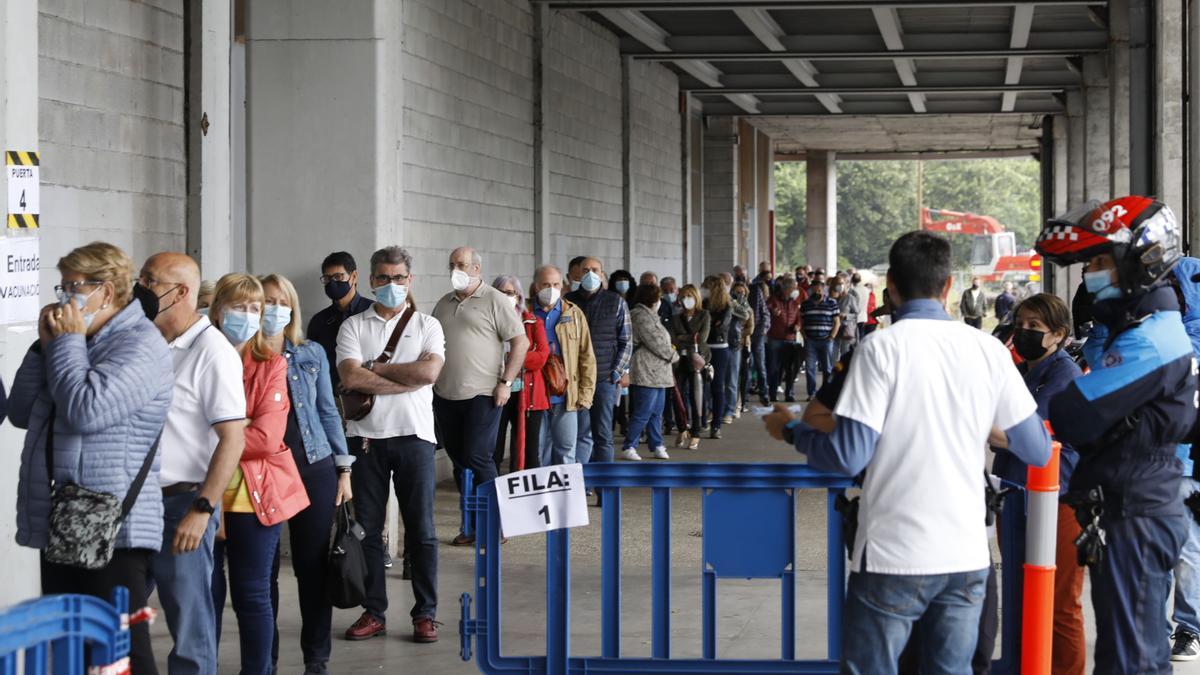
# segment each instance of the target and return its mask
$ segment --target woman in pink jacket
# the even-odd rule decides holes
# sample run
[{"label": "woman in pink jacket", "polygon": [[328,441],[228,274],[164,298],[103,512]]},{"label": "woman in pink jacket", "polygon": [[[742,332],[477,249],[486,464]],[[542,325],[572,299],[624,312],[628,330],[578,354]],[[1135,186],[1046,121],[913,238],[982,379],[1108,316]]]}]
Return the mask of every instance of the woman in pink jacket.
[{"label": "woman in pink jacket", "polygon": [[239,467],[225,493],[222,512],[225,540],[217,543],[213,589],[219,636],[225,593],[223,557],[229,561],[229,589],[238,624],[241,653],[241,675],[268,675],[271,671],[271,658],[275,629],[270,590],[272,564],[283,523],[310,504],[293,455],[283,442],[289,408],[285,358],[269,349],[260,329],[264,300],[263,286],[255,277],[245,274],[228,274],[218,281],[209,314],[211,322],[229,339],[243,357],[243,379],[247,402],[245,446]]}]

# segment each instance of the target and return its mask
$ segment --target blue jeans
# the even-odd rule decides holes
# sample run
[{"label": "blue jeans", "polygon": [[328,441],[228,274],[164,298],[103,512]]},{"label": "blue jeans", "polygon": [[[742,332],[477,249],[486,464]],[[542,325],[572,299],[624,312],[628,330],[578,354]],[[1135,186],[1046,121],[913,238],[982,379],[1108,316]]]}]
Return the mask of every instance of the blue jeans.
[{"label": "blue jeans", "polygon": [[638,446],[641,435],[644,429],[648,436],[648,446],[652,450],[665,446],[661,431],[662,427],[661,418],[667,389],[646,387],[634,385],[629,388],[631,409],[624,449],[634,449]]},{"label": "blue jeans", "polygon": [[578,424],[576,448],[577,461],[583,465],[592,461],[601,462],[610,462],[614,460],[613,429],[614,406],[619,395],[619,388],[611,381],[597,381],[591,409],[585,413],[581,410],[578,416]]},{"label": "blue jeans", "polygon": [[156,587],[174,645],[168,657],[168,672],[172,675],[217,675],[217,652],[216,623],[211,584],[214,566],[213,546],[220,519],[220,508],[211,518],[198,549],[188,554],[173,555],[171,551],[177,527],[184,516],[190,512],[197,493],[190,492],[163,498],[164,508],[163,544],[160,552],[152,557],[148,594]]},{"label": "blue jeans", "polygon": [[707,388],[711,393],[711,404],[709,408],[711,412],[711,427],[714,431],[720,429],[722,425],[722,415],[725,408],[725,399],[730,369],[731,350],[727,348],[712,348],[711,353],[711,363],[713,367],[713,379]]},{"label": "blue jeans", "polygon": [[740,373],[743,350],[739,347],[728,347],[729,357],[727,380],[725,391],[725,402],[723,415],[732,417],[739,408]]},{"label": "blue jeans", "polygon": [[767,339],[765,335],[751,338],[751,367],[755,375],[761,403],[766,406],[770,392],[768,390],[768,377],[767,373],[768,367],[766,353]]},{"label": "blue jeans", "polygon": [[539,457],[539,466],[546,466],[576,463],[578,420],[587,416],[587,411],[566,410],[566,403],[553,403],[542,417],[542,426],[540,434]]},{"label": "blue jeans", "polygon": [[[1179,559],[1174,570],[1175,584],[1173,620],[1176,625],[1176,630],[1186,630],[1200,637],[1200,568],[1200,526],[1190,514],[1187,520],[1187,535]],[[1186,476],[1181,482],[1180,493],[1181,501],[1200,489],[1200,483]]]},{"label": "blue jeans", "polygon": [[832,373],[834,358],[833,354],[834,346],[833,340],[829,339],[822,340],[808,338],[806,342],[806,379],[808,396],[812,397],[817,391],[816,376],[818,369],[822,374],[822,384],[828,382]]},{"label": "blue jeans", "polygon": [[[275,622],[271,591],[272,570],[283,524],[263,527],[254,513],[225,513],[226,538],[221,556],[229,562],[228,589],[237,619],[241,660],[240,675],[269,675],[272,671],[272,657],[275,634]],[[214,597],[214,604],[217,610],[215,630],[220,623],[224,602],[223,593],[219,600]],[[223,575],[222,560],[213,573]]]},{"label": "blue jeans", "polygon": [[898,660],[915,622],[921,619],[922,639],[921,668],[924,675],[960,675],[971,672],[971,663],[976,644],[988,572],[987,568],[976,571],[935,575],[901,575],[855,572],[850,575],[844,619],[844,640],[841,672],[853,675],[883,675],[896,673]]},{"label": "blue jeans", "polygon": [[[357,443],[350,444],[357,459],[353,465],[352,484],[356,517],[366,534],[363,544],[367,567],[365,610],[381,622],[385,622],[388,604],[382,535],[390,487],[394,487],[404,530],[405,547],[411,565],[414,602],[411,612],[412,618],[435,617],[437,608],[437,539],[434,524],[434,504],[436,477],[434,445],[416,436],[369,440],[365,450]],[[486,463],[494,470],[489,450]],[[494,442],[494,436],[487,439],[488,447]]]}]

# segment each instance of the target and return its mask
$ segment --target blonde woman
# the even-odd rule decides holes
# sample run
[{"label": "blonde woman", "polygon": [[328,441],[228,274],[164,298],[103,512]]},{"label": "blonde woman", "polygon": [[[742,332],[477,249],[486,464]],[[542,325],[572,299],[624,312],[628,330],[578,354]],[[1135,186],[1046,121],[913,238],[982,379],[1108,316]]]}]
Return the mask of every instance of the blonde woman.
[{"label": "blonde woman", "polygon": [[708,276],[702,284],[702,295],[704,299],[704,307],[710,315],[710,330],[708,334],[708,346],[711,355],[712,375],[711,381],[705,382],[705,398],[710,419],[710,439],[719,439],[725,408],[725,401],[732,354],[729,341],[729,334],[734,318],[731,297],[722,279],[716,276]]},{"label": "blonde woman", "polygon": [[219,633],[225,594],[222,557],[229,562],[229,590],[238,622],[242,675],[269,675],[275,634],[274,618],[270,590],[271,572],[283,523],[309,506],[309,500],[292,454],[283,441],[290,407],[287,385],[287,362],[282,355],[272,352],[261,330],[265,296],[262,284],[248,274],[228,274],[218,281],[208,317],[242,355],[247,406],[244,450],[237,470],[223,499],[225,542],[218,544],[214,570],[213,592]]},{"label": "blonde woman", "polygon": [[[355,458],[349,454],[340,416],[334,402],[330,367],[323,346],[304,339],[299,299],[293,284],[284,276],[274,274],[261,278],[264,290],[263,335],[272,352],[283,355],[287,362],[288,395],[290,406],[284,438],[285,445],[290,449],[311,504],[290,519],[289,530],[292,566],[296,577],[302,623],[300,639],[306,674],[326,674],[331,648],[331,625],[332,607],[325,595],[329,539],[335,506],[352,497],[351,466]],[[277,551],[271,577],[272,597],[277,598],[279,559]],[[279,646],[275,644],[272,662],[277,663]]]},{"label": "blonde woman", "polygon": [[[59,485],[74,484],[125,499],[148,457],[151,466],[118,533],[112,560],[102,569],[88,569],[41,560],[41,589],[44,594],[81,593],[109,600],[115,585],[128,587],[131,609],[146,606],[148,569],[163,540],[163,499],[159,483],[160,454],[148,456],[167,417],[174,379],[169,348],[138,302],[131,302],[134,271],[128,255],[111,244],[97,242],[73,250],[57,262],[62,282],[56,289],[60,302],[43,308],[38,323],[39,340],[31,346],[15,376],[9,413],[15,427],[28,430],[21,457],[16,505],[17,543],[43,551],[48,544],[51,495],[47,452],[52,453],[53,477]],[[157,673],[147,624],[131,627],[131,666],[138,675]]]}]

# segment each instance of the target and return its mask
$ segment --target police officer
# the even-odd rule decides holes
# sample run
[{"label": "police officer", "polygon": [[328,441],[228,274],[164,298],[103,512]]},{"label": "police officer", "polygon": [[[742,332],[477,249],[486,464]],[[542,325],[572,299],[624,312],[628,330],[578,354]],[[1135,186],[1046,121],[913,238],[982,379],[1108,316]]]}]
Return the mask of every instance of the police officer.
[{"label": "police officer", "polygon": [[1080,543],[1081,562],[1090,565],[1097,629],[1095,673],[1170,673],[1168,629],[1164,612],[1173,570],[1186,534],[1185,509],[1179,494],[1181,467],[1175,445],[1185,438],[1196,417],[1196,361],[1180,317],[1179,304],[1164,280],[1182,256],[1178,224],[1172,211],[1162,202],[1133,195],[1101,204],[1087,204],[1047,223],[1038,240],[1037,250],[1055,265],[1086,263],[1084,279],[1091,297],[1095,323],[1084,349],[1092,372],[1076,380],[1050,402],[1050,421],[1059,439],[1074,446],[1081,454],[1066,501],[1083,501],[1076,512],[1085,531]]}]

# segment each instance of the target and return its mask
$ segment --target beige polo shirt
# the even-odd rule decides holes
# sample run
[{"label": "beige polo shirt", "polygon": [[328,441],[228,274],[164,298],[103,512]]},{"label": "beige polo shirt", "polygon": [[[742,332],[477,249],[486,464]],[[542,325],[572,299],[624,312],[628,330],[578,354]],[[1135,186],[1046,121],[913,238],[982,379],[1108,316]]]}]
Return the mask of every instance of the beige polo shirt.
[{"label": "beige polo shirt", "polygon": [[478,288],[461,302],[455,292],[450,292],[438,301],[432,314],[441,324],[445,338],[445,363],[433,391],[443,399],[462,400],[492,394],[503,374],[505,349],[505,342],[526,333],[511,299],[485,283],[480,283]]}]

